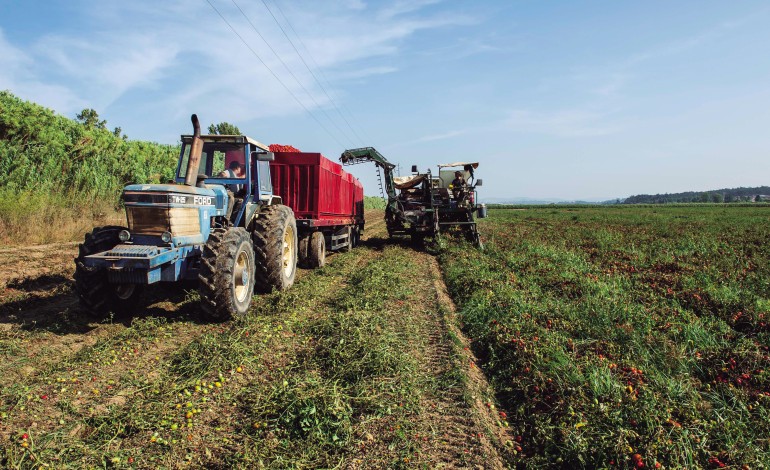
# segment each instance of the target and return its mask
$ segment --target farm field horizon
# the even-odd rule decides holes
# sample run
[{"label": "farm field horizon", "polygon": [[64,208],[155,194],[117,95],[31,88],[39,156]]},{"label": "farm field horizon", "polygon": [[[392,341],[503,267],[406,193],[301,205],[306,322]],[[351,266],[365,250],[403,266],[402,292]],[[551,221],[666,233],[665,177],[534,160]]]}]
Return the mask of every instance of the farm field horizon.
[{"label": "farm field horizon", "polygon": [[[0,389],[0,462],[12,467],[219,468],[415,467],[484,468],[762,468],[770,465],[770,350],[770,230],[765,206],[708,206],[529,206],[523,209],[494,209],[479,224],[485,251],[448,238],[437,249],[417,250],[408,241],[387,240],[381,211],[367,211],[367,237],[358,249],[331,257],[328,267],[302,272],[296,285],[286,292],[256,296],[247,320],[218,323],[201,321],[195,286],[169,290],[156,289],[135,313],[101,320],[80,310],[72,288],[74,244],[36,248],[0,275],[0,369],[8,384]],[[15,260],[21,251],[7,248],[0,257]]]}]

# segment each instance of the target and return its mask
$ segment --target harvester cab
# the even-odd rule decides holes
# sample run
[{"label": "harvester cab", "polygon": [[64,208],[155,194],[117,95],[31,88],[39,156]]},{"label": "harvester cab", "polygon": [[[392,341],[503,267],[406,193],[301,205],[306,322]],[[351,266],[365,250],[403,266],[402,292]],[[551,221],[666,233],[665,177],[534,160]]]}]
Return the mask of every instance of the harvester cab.
[{"label": "harvester cab", "polygon": [[475,204],[478,199],[477,194],[476,187],[484,185],[481,179],[475,180],[475,169],[479,167],[479,162],[454,162],[456,163],[439,164],[439,177],[434,179],[433,192],[440,205],[449,205],[449,207],[456,207],[473,208],[476,210]]},{"label": "harvester cab", "polygon": [[82,303],[87,309],[100,313],[128,310],[135,305],[144,286],[164,281],[198,280],[204,310],[212,320],[246,315],[253,292],[288,289],[293,283],[297,262],[297,230],[293,210],[281,204],[281,198],[273,195],[269,163],[274,157],[267,146],[245,136],[201,135],[197,116],[192,115],[194,135],[184,135],[174,184],[128,185],[123,192],[123,201],[126,209],[127,227],[112,226],[97,228],[87,235],[76,260],[75,287]]}]

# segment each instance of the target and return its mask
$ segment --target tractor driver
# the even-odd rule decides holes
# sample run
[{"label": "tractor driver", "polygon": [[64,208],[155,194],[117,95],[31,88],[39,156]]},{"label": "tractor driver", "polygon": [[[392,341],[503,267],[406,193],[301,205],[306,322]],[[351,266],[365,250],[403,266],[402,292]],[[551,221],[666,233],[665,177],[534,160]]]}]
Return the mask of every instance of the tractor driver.
[{"label": "tractor driver", "polygon": [[[239,211],[242,204],[243,190],[243,185],[234,183],[225,185],[228,192],[228,205],[227,218],[230,219],[236,204]],[[245,166],[239,162],[234,160],[230,162],[228,169],[221,172],[218,176],[224,178],[245,178]]]},{"label": "tractor driver", "polygon": [[465,189],[466,183],[462,171],[455,171],[455,179],[451,182],[453,197],[458,201],[462,200],[465,196],[466,188]]},{"label": "tractor driver", "polygon": [[[225,178],[245,178],[245,167],[242,163],[235,161],[231,161],[227,169],[221,172],[218,176]],[[226,187],[227,189],[237,195],[243,190],[243,184],[227,184]]]}]

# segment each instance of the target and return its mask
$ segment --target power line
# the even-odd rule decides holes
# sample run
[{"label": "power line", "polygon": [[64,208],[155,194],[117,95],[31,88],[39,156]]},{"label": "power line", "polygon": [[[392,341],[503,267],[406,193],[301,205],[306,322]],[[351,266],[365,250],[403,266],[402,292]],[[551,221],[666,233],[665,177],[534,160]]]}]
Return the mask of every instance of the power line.
[{"label": "power line", "polygon": [[273,53],[280,62],[297,83],[305,92],[315,104],[318,108],[327,118],[332,124],[344,137],[348,141],[352,142],[352,139],[341,129],[321,106],[314,97],[300,81],[281,57],[259,31],[254,24],[236,2],[235,0],[231,0],[256,33]]},{"label": "power line", "polygon": [[[313,71],[309,66],[302,55],[281,24],[277,19],[270,8],[264,0],[261,0],[270,14],[305,66],[311,75],[327,97],[339,115],[360,142],[365,145],[365,141],[361,138],[342,113],[334,100]],[[308,55],[318,69],[320,74],[324,74],[313,58],[309,50],[286,16],[278,3],[274,1],[274,4],[283,18],[302,46],[307,51]],[[348,113],[352,115],[349,110]]]},{"label": "power line", "polygon": [[[282,17],[300,44],[307,54],[316,69],[325,83],[331,88],[331,83],[320,65],[315,60],[311,52],[293,26],[291,22],[284,13],[278,1],[274,0],[274,4]],[[345,111],[355,122],[357,119],[343,101],[337,109],[336,103],[330,98],[330,99],[335,106],[336,111],[340,114],[342,118],[351,130],[362,143],[367,146],[367,142],[363,140],[340,111]],[[363,126],[359,126],[359,130],[364,134],[370,145],[373,145],[374,141]],[[328,96],[329,95],[322,84],[321,87]]]},{"label": "power line", "polygon": [[237,31],[215,6],[212,4],[210,0],[206,0],[207,2],[232,31],[272,75],[287,91],[294,99],[319,125],[336,143],[342,147],[345,147],[323,124],[298,98],[291,90],[248,43]]}]

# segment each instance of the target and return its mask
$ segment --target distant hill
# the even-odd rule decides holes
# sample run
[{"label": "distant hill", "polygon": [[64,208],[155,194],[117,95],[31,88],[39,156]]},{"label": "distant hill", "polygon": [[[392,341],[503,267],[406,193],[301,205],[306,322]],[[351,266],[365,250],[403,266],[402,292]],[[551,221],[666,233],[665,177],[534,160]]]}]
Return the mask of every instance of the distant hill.
[{"label": "distant hill", "polygon": [[750,187],[730,188],[707,191],[658,194],[651,195],[647,194],[637,195],[627,198],[621,203],[628,204],[653,204],[676,203],[719,203],[742,202],[763,202],[770,199],[770,186],[762,186],[758,187]]},{"label": "distant hill", "polygon": [[[539,205],[558,204],[562,205],[567,204],[571,205],[578,204],[604,204],[609,202],[604,201],[564,200],[566,199],[550,198],[542,199],[522,197],[514,197],[512,198],[483,198],[479,201],[487,204],[498,205]],[[615,204],[615,199],[610,202]]]},{"label": "distant hill", "polygon": [[620,198],[607,200],[569,200],[554,198],[541,198],[513,197],[483,198],[479,201],[491,205],[547,205],[551,204],[566,205],[603,205],[626,204],[655,204],[678,203],[726,203],[749,202],[770,202],[770,186],[730,188],[706,191],[696,191],[677,193],[656,194],[652,195],[648,194],[635,195],[624,199]]}]

